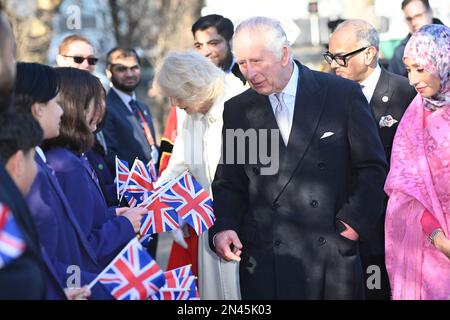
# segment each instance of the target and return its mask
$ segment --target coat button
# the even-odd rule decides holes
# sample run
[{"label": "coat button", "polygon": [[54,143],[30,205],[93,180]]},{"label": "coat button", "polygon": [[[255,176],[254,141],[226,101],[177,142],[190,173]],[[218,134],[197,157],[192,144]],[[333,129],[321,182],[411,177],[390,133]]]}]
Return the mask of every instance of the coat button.
[{"label": "coat button", "polygon": [[279,208],[281,206],[276,202],[272,204],[272,209],[275,210]]},{"label": "coat button", "polygon": [[318,168],[321,170],[325,169],[325,163],[321,162],[318,164]]},{"label": "coat button", "polygon": [[281,244],[282,243],[278,240],[277,239],[274,243],[274,246],[278,248]]},{"label": "coat button", "polygon": [[260,169],[257,167],[253,167],[253,171],[255,175],[259,175],[260,173]]},{"label": "coat button", "polygon": [[318,240],[319,245],[321,245],[321,246],[325,244],[326,243],[326,239],[323,237],[319,237]]},{"label": "coat button", "polygon": [[317,208],[319,204],[319,202],[315,200],[311,201],[310,205],[314,208]]}]

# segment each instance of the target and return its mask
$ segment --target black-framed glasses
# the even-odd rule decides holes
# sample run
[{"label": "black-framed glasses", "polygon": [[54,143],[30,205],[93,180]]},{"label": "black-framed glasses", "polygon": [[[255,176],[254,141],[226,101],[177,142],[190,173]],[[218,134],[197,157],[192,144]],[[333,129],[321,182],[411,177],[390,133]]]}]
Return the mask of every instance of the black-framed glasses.
[{"label": "black-framed glasses", "polygon": [[78,64],[82,64],[85,60],[87,60],[89,65],[93,66],[96,65],[99,59],[94,57],[87,57],[87,58],[80,56],[76,56],[62,55],[63,57],[72,58],[74,62]]},{"label": "black-framed glasses", "polygon": [[332,54],[328,51],[327,52],[323,54],[323,56],[327,63],[331,64],[334,59],[338,65],[344,67],[348,66],[347,65],[348,59],[352,56],[363,51],[369,47],[370,46],[366,46],[351,52],[343,55],[341,54],[334,55]]}]

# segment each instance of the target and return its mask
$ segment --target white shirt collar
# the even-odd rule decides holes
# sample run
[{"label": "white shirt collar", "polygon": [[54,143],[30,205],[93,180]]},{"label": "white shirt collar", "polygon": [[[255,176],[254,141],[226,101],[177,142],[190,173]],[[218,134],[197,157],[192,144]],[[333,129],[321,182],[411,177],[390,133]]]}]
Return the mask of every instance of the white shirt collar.
[{"label": "white shirt collar", "polygon": [[36,145],[35,150],[38,155],[43,161],[44,163],[48,162],[46,160],[46,157],[42,149],[38,146],[37,147]]},{"label": "white shirt collar", "polygon": [[371,100],[375,90],[377,84],[381,74],[381,69],[379,65],[377,64],[376,68],[374,70],[365,80],[360,83],[361,86],[363,86],[362,90],[369,104]]},{"label": "white shirt collar", "polygon": [[[288,83],[282,91],[283,95],[283,99],[287,107],[288,107],[291,118],[292,118],[295,104],[295,99],[297,91],[299,72],[298,66],[293,62],[294,66],[292,75]],[[275,95],[274,93],[268,96],[271,103],[274,112],[278,104],[278,100]]]},{"label": "white shirt collar", "polygon": [[120,98],[129,110],[131,112],[132,112],[131,108],[129,104],[131,100],[136,100],[136,95],[134,91],[131,96],[118,89],[113,86],[111,86],[111,89],[115,91]]}]

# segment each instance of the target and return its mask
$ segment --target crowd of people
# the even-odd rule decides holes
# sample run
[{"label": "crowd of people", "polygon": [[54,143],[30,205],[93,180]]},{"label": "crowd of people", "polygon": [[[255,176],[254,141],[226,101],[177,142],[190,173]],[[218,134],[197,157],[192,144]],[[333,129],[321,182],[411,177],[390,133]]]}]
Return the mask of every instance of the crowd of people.
[{"label": "crowd of people", "polygon": [[[153,187],[160,187],[187,170],[213,198],[216,221],[210,229],[199,235],[186,223],[170,233],[174,239],[167,270],[191,264],[193,274],[197,276],[200,299],[210,300],[311,299],[450,299],[450,41],[450,27],[436,23],[427,0],[403,0],[401,7],[411,31],[396,51],[387,71],[379,64],[380,42],[378,31],[367,21],[353,18],[340,23],[330,36],[328,50],[322,55],[333,72],[327,73],[312,70],[293,58],[292,48],[279,21],[268,17],[250,17],[235,27],[229,19],[215,14],[202,17],[192,25],[193,50],[169,52],[155,70],[152,92],[167,97],[172,106],[161,141],[157,142],[150,109],[134,93],[141,82],[141,60],[134,49],[117,47],[106,54],[109,91],[93,73],[99,59],[94,46],[85,36],[74,34],[61,41],[55,67],[14,61],[15,40],[8,19],[0,9],[0,243],[7,240],[1,232],[7,218],[15,220],[21,254],[5,261],[0,254],[0,299],[114,299],[100,283],[87,287],[138,233],[147,210],[134,207],[118,197],[115,183],[116,157],[131,163],[136,159],[157,164],[160,175]],[[151,256],[156,257],[158,237],[154,235],[146,248]],[[75,265],[81,272],[75,282],[71,269]]]}]

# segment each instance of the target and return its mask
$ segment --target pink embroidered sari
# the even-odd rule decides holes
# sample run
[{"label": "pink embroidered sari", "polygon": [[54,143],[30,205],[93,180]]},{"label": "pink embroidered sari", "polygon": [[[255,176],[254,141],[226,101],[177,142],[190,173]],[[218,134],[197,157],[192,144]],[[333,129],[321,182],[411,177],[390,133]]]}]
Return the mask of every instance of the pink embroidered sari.
[{"label": "pink embroidered sari", "polygon": [[[385,186],[385,190],[389,197],[385,224],[386,248],[386,264],[391,286],[393,299],[450,299],[450,260],[430,243],[422,229],[420,221],[426,208],[438,221],[446,236],[450,238],[450,104],[448,100],[449,53],[446,51],[444,59],[445,65],[437,65],[441,81],[440,100],[435,109],[426,104],[434,100],[423,98],[419,93],[406,111],[399,125],[394,141],[390,170]],[[414,61],[424,61],[423,52],[428,49],[422,47],[420,59]],[[405,56],[414,49],[406,47]],[[416,45],[422,45],[427,43],[422,39]],[[449,45],[448,28],[447,28],[447,51]],[[434,59],[435,64],[441,62]],[[426,109],[435,110],[430,113]],[[432,68],[424,67],[427,71]]]}]

